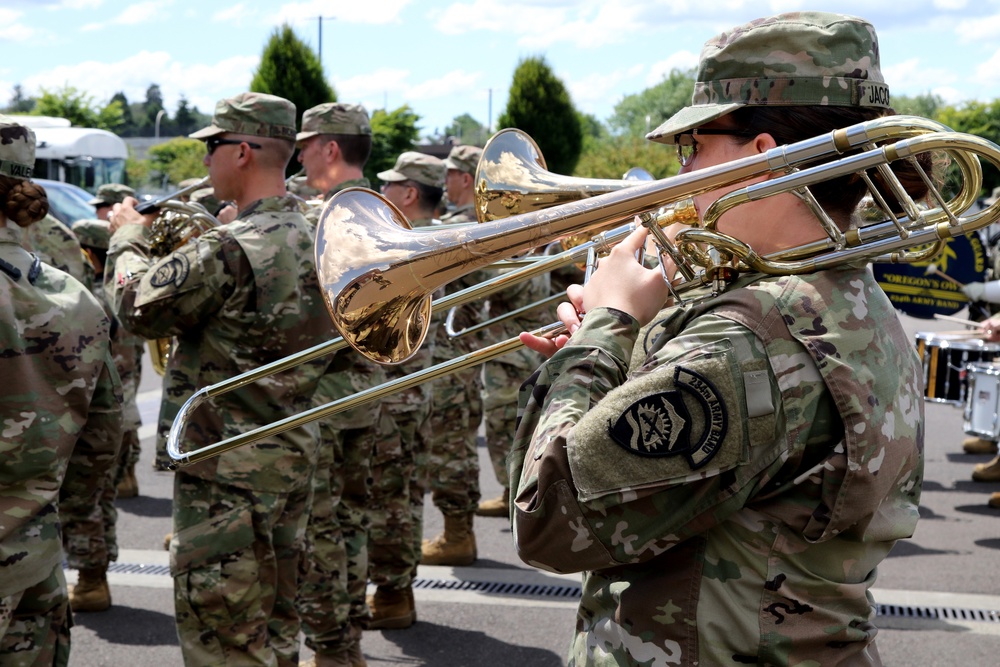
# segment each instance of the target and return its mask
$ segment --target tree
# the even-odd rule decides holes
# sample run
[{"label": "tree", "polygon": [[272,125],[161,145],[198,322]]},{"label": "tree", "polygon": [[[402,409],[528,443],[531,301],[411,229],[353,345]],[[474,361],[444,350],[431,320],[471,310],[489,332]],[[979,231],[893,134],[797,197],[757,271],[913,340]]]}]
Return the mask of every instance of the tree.
[{"label": "tree", "polygon": [[32,112],[35,115],[53,116],[68,119],[73,126],[98,128],[116,132],[123,124],[123,114],[120,104],[114,100],[104,107],[97,106],[92,97],[73,87],[67,85],[57,90],[42,89],[42,93]]},{"label": "tree", "polygon": [[580,156],[583,143],[583,135],[578,114],[563,83],[553,74],[543,57],[529,57],[521,61],[515,70],[506,108],[498,118],[498,128],[518,128],[531,136],[540,148],[550,171],[562,174],[571,174]]},{"label": "tree", "polygon": [[573,176],[585,178],[621,179],[628,170],[637,167],[644,169],[658,179],[677,174],[679,168],[676,153],[671,147],[647,141],[643,137],[626,134],[608,136],[587,142]]},{"label": "tree", "polygon": [[122,112],[122,124],[118,133],[124,137],[128,137],[137,136],[137,130],[131,107],[124,92],[118,91],[111,99],[112,103],[116,102],[121,106]]},{"label": "tree", "polygon": [[464,145],[484,146],[489,137],[489,132],[487,128],[469,114],[466,113],[454,118],[451,124],[447,126],[444,131],[444,138],[451,137],[456,139],[457,143]]},{"label": "tree", "polygon": [[[1000,99],[995,99],[991,102],[969,101],[958,107],[947,106],[939,110],[935,119],[956,131],[973,134],[996,143],[1000,141]],[[983,178],[983,195],[989,195],[996,187],[1000,186],[1000,178],[995,169],[984,169]]]},{"label": "tree", "polygon": [[150,169],[166,177],[169,182],[175,184],[187,178],[200,178],[207,175],[207,170],[204,164],[205,147],[203,141],[182,137],[177,137],[151,147],[149,151]]},{"label": "tree", "polygon": [[272,94],[289,100],[295,104],[297,113],[296,126],[300,126],[303,113],[308,109],[319,104],[337,101],[335,90],[325,79],[322,65],[311,49],[297,37],[286,23],[273,33],[263,51],[260,62],[250,84],[250,91]]},{"label": "tree", "polygon": [[895,96],[892,100],[892,106],[897,113],[903,115],[915,115],[930,119],[934,119],[942,109],[946,106],[942,97],[932,93],[915,96],[916,97],[900,96]]},{"label": "tree", "polygon": [[33,110],[36,104],[36,100],[25,95],[23,88],[20,84],[16,84],[13,88],[11,97],[6,112],[11,113],[30,114]]},{"label": "tree", "polygon": [[694,71],[684,72],[674,69],[659,83],[636,94],[626,96],[615,106],[613,115],[609,119],[608,124],[614,132],[642,136],[649,132],[690,102],[694,85]]},{"label": "tree", "polygon": [[372,152],[364,170],[365,175],[373,185],[378,182],[377,173],[391,169],[394,165],[397,157],[403,152],[412,150],[419,136],[419,130],[416,124],[420,118],[407,104],[389,113],[382,109],[375,110],[372,114],[370,122],[373,134]]},{"label": "tree", "polygon": [[194,115],[188,107],[188,100],[182,95],[178,103],[178,107],[174,119],[174,124],[177,134],[181,136],[186,136],[197,129]]},{"label": "tree", "polygon": [[[156,121],[160,111],[165,111],[163,103],[162,93],[158,84],[153,83],[147,89],[146,96],[146,100],[143,106],[144,126],[143,136],[155,136],[157,124]],[[169,123],[169,118],[165,112],[160,124],[162,127]]]}]

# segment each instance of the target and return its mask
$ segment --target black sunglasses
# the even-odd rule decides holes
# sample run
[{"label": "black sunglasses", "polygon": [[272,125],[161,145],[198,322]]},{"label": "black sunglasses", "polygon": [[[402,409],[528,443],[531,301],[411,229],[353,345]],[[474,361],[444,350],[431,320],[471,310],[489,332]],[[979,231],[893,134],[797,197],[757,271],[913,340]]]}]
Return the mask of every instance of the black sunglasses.
[{"label": "black sunglasses", "polygon": [[675,135],[674,140],[677,150],[678,159],[682,166],[688,166],[697,153],[697,142],[695,138],[696,135],[715,135],[749,137],[754,136],[754,134],[746,131],[730,129],[697,128]]},{"label": "black sunglasses", "polygon": [[252,149],[260,149],[263,147],[258,144],[241,140],[229,139],[218,137],[209,137],[205,142],[208,155],[212,155],[218,146],[223,145],[237,145],[245,143]]}]

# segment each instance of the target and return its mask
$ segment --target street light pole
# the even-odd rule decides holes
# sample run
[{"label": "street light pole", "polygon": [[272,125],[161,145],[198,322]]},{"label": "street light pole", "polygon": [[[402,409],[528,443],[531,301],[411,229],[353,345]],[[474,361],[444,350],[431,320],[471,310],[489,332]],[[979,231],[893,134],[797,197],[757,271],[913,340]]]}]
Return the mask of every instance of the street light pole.
[{"label": "street light pole", "polygon": [[158,139],[160,130],[160,123],[161,119],[165,113],[165,110],[160,109],[157,113],[155,120],[155,138]]},{"label": "street light pole", "polygon": [[335,20],[335,17],[324,17],[321,15],[316,17],[318,24],[318,58],[322,67],[322,43],[323,39],[322,32],[322,25],[323,21],[328,20]]}]

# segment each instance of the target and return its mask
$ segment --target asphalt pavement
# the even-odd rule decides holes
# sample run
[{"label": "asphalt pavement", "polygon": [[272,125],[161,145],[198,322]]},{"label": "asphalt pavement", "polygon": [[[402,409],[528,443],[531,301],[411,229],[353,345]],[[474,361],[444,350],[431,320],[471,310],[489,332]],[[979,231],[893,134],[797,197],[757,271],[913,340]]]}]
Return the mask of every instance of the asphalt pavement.
[{"label": "asphalt pavement", "polygon": [[[985,505],[990,492],[1000,491],[1000,483],[975,483],[969,478],[974,464],[991,458],[964,454],[959,446],[963,435],[963,410],[945,403],[926,403],[926,468],[919,522],[913,539],[899,542],[880,568],[874,595],[880,610],[878,644],[885,665],[996,665],[1000,660],[1000,514]],[[470,568],[421,567],[415,594],[419,622],[407,630],[367,631],[361,644],[370,666],[557,667],[565,664],[566,649],[574,626],[578,576],[558,577],[521,564],[514,551],[507,519],[476,518],[479,560]],[[152,470],[153,438],[160,393],[158,379],[146,360],[140,392],[143,456],[137,469],[140,496],[118,501],[120,558],[109,574],[114,605],[107,612],[75,614],[70,667],[167,667],[183,664],[173,624],[172,585],[162,539],[171,529],[172,474]],[[903,315],[904,325],[911,334],[961,329],[960,325],[937,320],[917,320]],[[480,446],[481,480],[484,498],[500,493],[484,448]],[[442,519],[428,497],[425,535],[434,535],[441,529]]]}]

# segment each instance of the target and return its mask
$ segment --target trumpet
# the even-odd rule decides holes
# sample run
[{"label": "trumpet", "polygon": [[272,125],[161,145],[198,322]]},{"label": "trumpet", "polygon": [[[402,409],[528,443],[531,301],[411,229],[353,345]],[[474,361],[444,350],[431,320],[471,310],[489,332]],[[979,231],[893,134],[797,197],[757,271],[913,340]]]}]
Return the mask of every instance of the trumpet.
[{"label": "trumpet", "polygon": [[[1000,168],[1000,147],[979,137],[954,132],[935,122],[914,117],[894,116],[869,121],[725,164],[489,222],[467,229],[438,231],[432,236],[402,229],[402,214],[377,194],[361,189],[345,189],[327,203],[317,233],[317,271],[334,324],[348,344],[375,361],[397,363],[410,357],[426,336],[433,292],[451,280],[497,260],[563,237],[613,225],[619,240],[627,234],[633,218],[648,228],[661,252],[672,257],[682,277],[670,288],[681,307],[688,291],[717,294],[742,273],[793,274],[831,268],[847,262],[904,260],[909,248],[976,231],[1000,219],[1000,201],[967,216],[982,186],[981,158]],[[761,257],[744,243],[714,229],[721,214],[740,203],[788,192],[800,193],[808,202],[808,186],[853,173],[866,181],[889,220],[841,232],[825,213],[816,213],[829,238]],[[181,452],[178,442],[184,425],[181,411],[175,420],[167,444],[170,457],[177,463],[195,462],[459,370],[479,364],[518,348],[521,342],[513,338],[360,393],[191,452]],[[963,179],[959,192],[947,201],[923,173],[933,205],[922,208],[910,199],[888,165],[931,151],[950,154]],[[778,175],[768,180],[730,192],[702,214],[702,227],[681,230],[672,244],[662,230],[663,214],[683,199],[765,175]],[[494,164],[482,159],[477,174],[478,190],[495,202],[503,197],[502,188],[485,189],[482,180],[503,173],[512,160],[502,151]],[[893,215],[873,186],[867,170],[878,170],[905,212]],[[563,325],[551,325],[534,333],[551,335]]]}]

